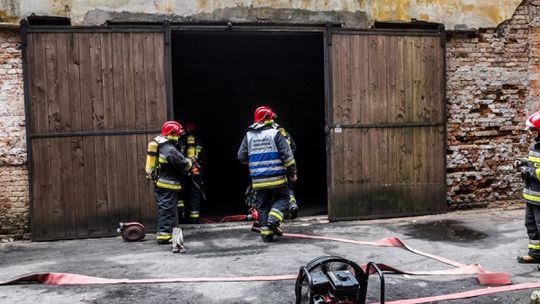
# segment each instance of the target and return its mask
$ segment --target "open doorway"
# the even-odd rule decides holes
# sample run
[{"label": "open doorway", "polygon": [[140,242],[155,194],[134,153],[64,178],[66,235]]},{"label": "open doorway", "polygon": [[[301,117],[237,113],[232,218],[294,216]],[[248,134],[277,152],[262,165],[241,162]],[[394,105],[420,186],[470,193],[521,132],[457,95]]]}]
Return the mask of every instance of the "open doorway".
[{"label": "open doorway", "polygon": [[244,191],[250,182],[247,167],[239,163],[236,157],[238,148],[247,128],[252,122],[254,110],[261,105],[269,105],[278,115],[277,122],[289,131],[297,145],[295,156],[298,167],[298,182],[294,188],[300,208],[299,216],[327,214],[326,154],[325,141],[324,66],[323,33],[257,32],[172,32],[172,53],[174,112],[175,118],[183,123],[190,122],[195,123],[199,138],[203,141],[207,159],[203,167],[207,200],[201,207],[202,216],[222,216],[246,211]]}]

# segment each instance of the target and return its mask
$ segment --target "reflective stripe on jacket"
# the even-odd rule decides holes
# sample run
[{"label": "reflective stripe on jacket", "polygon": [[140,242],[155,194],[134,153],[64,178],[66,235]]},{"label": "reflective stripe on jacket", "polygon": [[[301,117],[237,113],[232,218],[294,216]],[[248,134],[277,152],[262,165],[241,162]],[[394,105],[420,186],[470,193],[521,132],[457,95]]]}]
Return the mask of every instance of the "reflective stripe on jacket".
[{"label": "reflective stripe on jacket", "polygon": [[155,139],[158,144],[158,162],[159,164],[157,172],[157,178],[155,182],[156,187],[174,191],[180,191],[182,188],[181,181],[183,176],[190,170],[192,163],[190,159],[186,158],[170,140],[165,140],[159,136]]},{"label": "reflective stripe on jacket", "polygon": [[269,128],[258,131],[251,131],[247,133],[248,157],[249,169],[253,184],[253,189],[270,188],[279,186],[287,183],[286,173],[287,173],[286,169],[282,162],[278,148],[274,139],[278,131],[272,128]]},{"label": "reflective stripe on jacket", "polygon": [[282,186],[287,183],[287,174],[291,175],[296,174],[296,167],[294,157],[290,148],[285,139],[276,128],[272,127],[272,122],[270,121],[264,124],[254,124],[250,126],[246,135],[243,140],[238,152],[238,159],[244,164],[248,164],[249,166],[253,189],[274,188]]}]

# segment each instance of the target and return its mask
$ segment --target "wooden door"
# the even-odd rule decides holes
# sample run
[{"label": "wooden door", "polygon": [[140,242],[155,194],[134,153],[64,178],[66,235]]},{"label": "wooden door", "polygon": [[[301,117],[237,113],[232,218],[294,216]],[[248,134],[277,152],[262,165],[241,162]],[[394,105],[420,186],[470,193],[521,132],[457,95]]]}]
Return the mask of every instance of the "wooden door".
[{"label": "wooden door", "polygon": [[151,228],[155,225],[156,210],[150,182],[145,179],[144,165],[147,143],[159,130],[160,125],[167,117],[164,33],[139,31],[102,31],[68,30],[28,30],[24,52],[29,120],[29,165],[31,180],[31,210],[32,236],[34,240],[45,240],[114,235],[119,221],[139,221]]},{"label": "wooden door", "polygon": [[329,220],[389,217],[445,212],[446,208],[445,163],[445,148],[444,49],[440,33],[375,32],[335,31],[330,38],[329,55],[331,88],[327,122],[329,126]]}]

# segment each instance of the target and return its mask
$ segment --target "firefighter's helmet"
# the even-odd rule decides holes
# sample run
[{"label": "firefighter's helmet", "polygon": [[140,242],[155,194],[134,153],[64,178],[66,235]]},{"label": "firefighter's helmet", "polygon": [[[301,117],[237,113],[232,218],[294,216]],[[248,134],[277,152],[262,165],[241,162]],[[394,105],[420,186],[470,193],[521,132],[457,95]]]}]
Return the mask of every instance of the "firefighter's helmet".
[{"label": "firefighter's helmet", "polygon": [[526,121],[526,127],[529,128],[533,128],[539,130],[540,130],[540,111],[538,111],[529,116],[527,120]]},{"label": "firefighter's helmet", "polygon": [[185,127],[185,131],[188,133],[192,133],[196,131],[196,128],[194,124],[190,122],[188,123],[186,123]]},{"label": "firefighter's helmet", "polygon": [[181,124],[175,121],[166,121],[162,126],[161,131],[161,135],[164,136],[170,136],[168,135],[178,136],[183,135],[185,132]]},{"label": "firefighter's helmet", "polygon": [[277,116],[275,112],[270,108],[266,106],[260,106],[255,110],[254,115],[254,122],[257,123],[262,123],[268,120],[271,120],[277,118]]}]

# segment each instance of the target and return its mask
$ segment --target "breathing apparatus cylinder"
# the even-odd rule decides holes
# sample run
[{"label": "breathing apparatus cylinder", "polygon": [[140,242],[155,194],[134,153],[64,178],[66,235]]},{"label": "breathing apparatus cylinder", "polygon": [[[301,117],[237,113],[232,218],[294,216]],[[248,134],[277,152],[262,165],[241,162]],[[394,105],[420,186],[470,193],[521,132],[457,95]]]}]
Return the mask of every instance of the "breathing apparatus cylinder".
[{"label": "breathing apparatus cylinder", "polygon": [[186,153],[186,157],[191,158],[195,157],[196,153],[195,140],[195,136],[193,135],[188,135],[186,142],[187,144]]},{"label": "breathing apparatus cylinder", "polygon": [[148,143],[145,170],[146,172],[148,177],[152,177],[154,174],[157,166],[158,152],[158,143],[153,140]]}]

